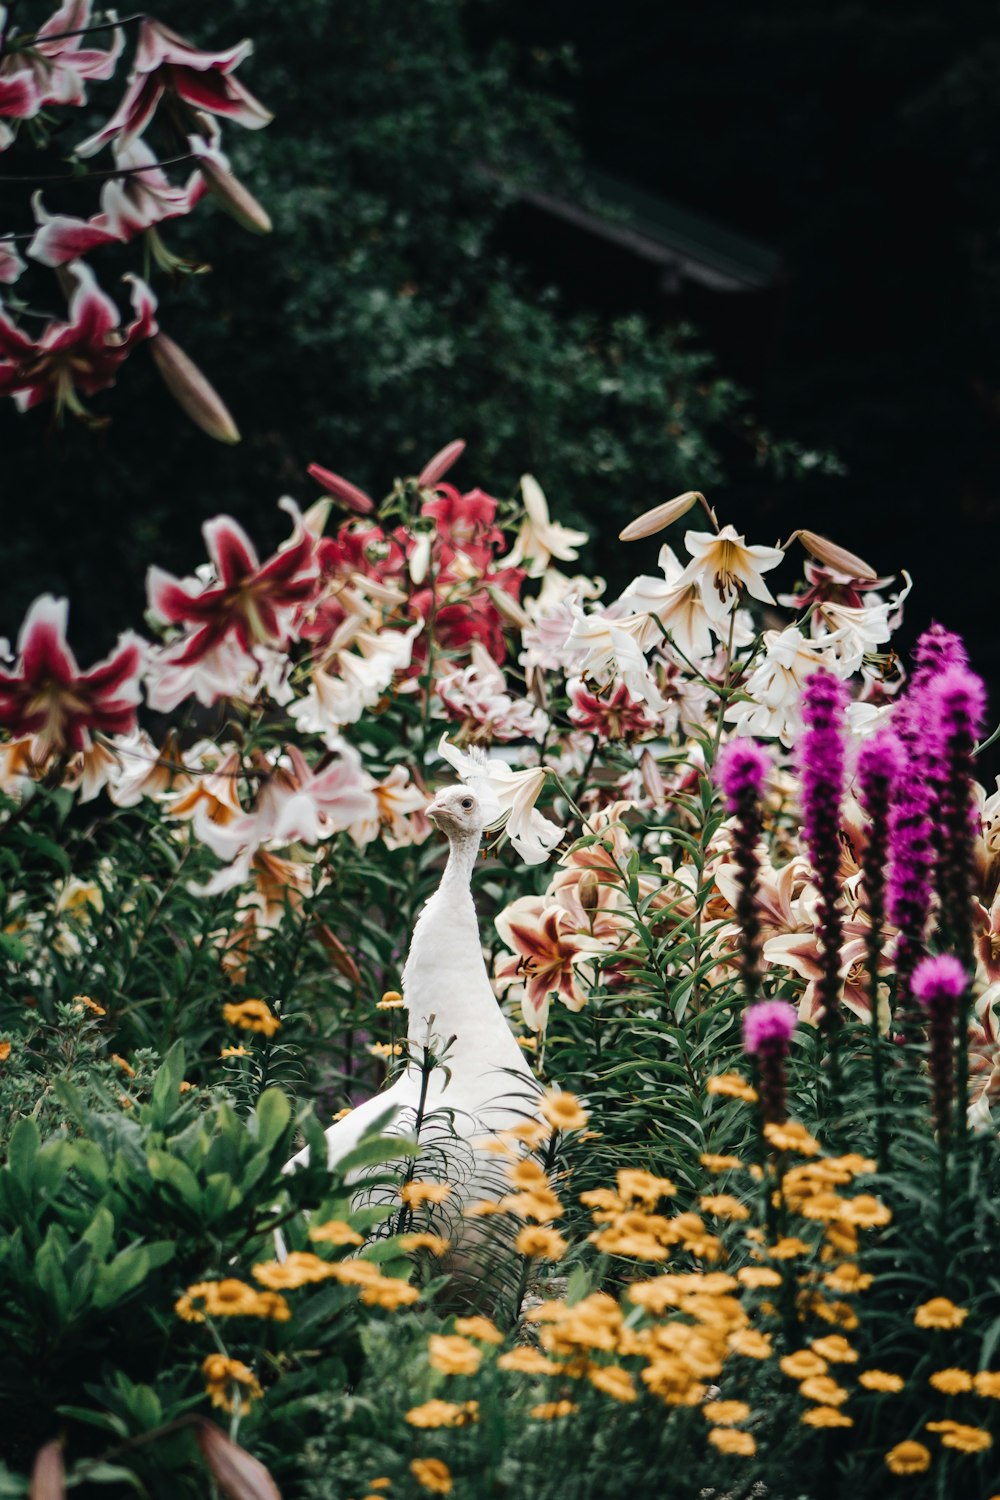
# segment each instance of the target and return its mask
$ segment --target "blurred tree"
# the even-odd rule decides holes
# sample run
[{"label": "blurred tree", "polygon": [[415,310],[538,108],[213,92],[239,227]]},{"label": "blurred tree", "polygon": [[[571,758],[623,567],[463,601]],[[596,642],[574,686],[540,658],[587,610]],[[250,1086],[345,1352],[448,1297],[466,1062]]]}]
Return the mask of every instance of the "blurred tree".
[{"label": "blurred tree", "polygon": [[173,249],[201,256],[211,246],[212,277],[187,277],[174,293],[158,284],[171,333],[192,350],[232,411],[245,441],[224,451],[184,423],[138,350],[116,389],[93,404],[114,419],[104,434],[51,425],[51,413],[0,412],[7,586],[0,604],[0,628],[12,632],[28,600],[43,587],[72,594],[72,638],[94,646],[137,616],[146,563],[186,570],[202,556],[196,528],[206,515],[230,510],[267,546],[285,531],[273,505],[283,491],[309,501],[316,492],[304,468],[313,459],[380,493],[453,436],[467,438],[470,452],[454,477],[509,494],[524,470],[536,472],[560,516],[583,516],[607,534],[631,514],[682,489],[719,485],[724,472],[797,460],[794,448],[775,451],[752,421],[740,393],[685,331],[654,331],[638,316],[612,321],[565,310],[555,292],[538,293],[495,248],[493,232],[516,179],[572,175],[574,154],[565,109],[544,92],[545,56],[516,78],[506,45],[469,46],[462,0],[425,0],[419,7],[386,0],[341,0],[332,8],[307,0],[238,0],[208,13],[199,0],[164,0],[157,14],[200,46],[221,46],[249,34],[258,49],[240,75],[278,117],[267,130],[229,141],[233,165],[274,217],[274,235],[252,241],[224,218],[163,234]]}]

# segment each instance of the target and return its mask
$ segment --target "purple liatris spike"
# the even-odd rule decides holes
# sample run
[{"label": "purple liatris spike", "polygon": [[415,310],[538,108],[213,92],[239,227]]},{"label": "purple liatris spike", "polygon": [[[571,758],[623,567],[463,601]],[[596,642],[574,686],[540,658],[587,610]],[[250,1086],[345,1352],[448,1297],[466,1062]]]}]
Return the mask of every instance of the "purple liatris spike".
[{"label": "purple liatris spike", "polygon": [[744,1051],[755,1060],[758,1077],[758,1090],[764,1122],[782,1122],[786,1116],[786,1086],[785,1063],[797,1019],[796,1010],[785,1001],[763,1001],[748,1007],[743,1016]]},{"label": "purple liatris spike", "polygon": [[968,990],[968,976],[961,963],[952,956],[947,954],[923,959],[913,973],[912,987],[914,998],[927,1014],[930,1046],[929,1057],[935,1125],[941,1138],[946,1139],[950,1133],[955,1076],[956,1019],[961,1015],[963,998]]},{"label": "purple liatris spike", "polygon": [[928,733],[933,742],[934,760],[939,770],[938,794],[932,808],[936,832],[935,843],[938,853],[936,876],[942,938],[953,947],[969,972],[973,965],[972,905],[975,879],[975,857],[974,750],[985,720],[985,689],[982,680],[964,666],[955,665],[931,679],[927,691],[929,714]]},{"label": "purple liatris spike", "polygon": [[840,904],[840,812],[844,787],[844,748],[842,725],[848,696],[846,687],[836,677],[822,669],[810,674],[803,689],[803,719],[806,727],[801,740],[799,752],[804,837],[819,894],[817,913],[821,974],[816,983],[819,1026],[830,1035],[839,1023],[840,976],[839,972],[842,923]]},{"label": "purple liatris spike", "polygon": [[859,754],[857,768],[858,797],[869,819],[861,860],[865,909],[868,919],[867,947],[870,1000],[873,1024],[877,1023],[878,1003],[878,976],[886,909],[886,868],[888,857],[889,817],[898,782],[906,768],[906,754],[902,742],[891,730],[881,730],[866,741]]},{"label": "purple liatris spike", "polygon": [[756,889],[759,866],[758,846],[762,829],[761,795],[771,768],[770,758],[765,750],[750,739],[734,738],[723,748],[716,764],[716,777],[722,789],[727,809],[734,822],[732,839],[734,860],[739,873],[736,913],[739,932],[740,969],[747,1003],[752,1004],[759,992],[761,964],[760,923],[756,898]]},{"label": "purple liatris spike", "polygon": [[926,952],[925,935],[933,894],[934,830],[930,815],[931,787],[930,771],[935,752],[928,743],[927,719],[922,698],[901,700],[892,719],[906,754],[906,766],[899,780],[896,801],[890,815],[890,864],[888,902],[889,919],[898,931],[894,960],[896,975],[897,1013],[911,1025],[920,1023],[911,1003],[911,982],[914,969]]},{"label": "purple liatris spike", "polygon": [[934,622],[918,639],[913,652],[913,671],[911,677],[910,692],[918,698],[928,682],[942,672],[953,666],[968,666],[968,656],[961,637]]}]

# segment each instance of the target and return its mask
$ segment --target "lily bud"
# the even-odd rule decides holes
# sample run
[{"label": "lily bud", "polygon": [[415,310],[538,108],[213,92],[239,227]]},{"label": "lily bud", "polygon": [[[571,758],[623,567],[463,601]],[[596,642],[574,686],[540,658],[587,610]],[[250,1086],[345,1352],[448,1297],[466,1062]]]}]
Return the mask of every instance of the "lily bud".
[{"label": "lily bud", "polygon": [[430,565],[432,537],[430,532],[421,532],[416,537],[415,544],[408,561],[408,568],[410,577],[413,584],[418,587],[424,582]]},{"label": "lily bud", "polygon": [[30,1500],[65,1500],[65,1478],[61,1444],[57,1440],[53,1440],[40,1449],[35,1458],[31,1478],[29,1494]]},{"label": "lily bud", "polygon": [[315,934],[337,968],[351,983],[360,984],[361,974],[352,956],[343,943],[326,924],[318,923],[315,929]]},{"label": "lily bud", "polygon": [[208,1421],[200,1421],[196,1429],[197,1440],[208,1468],[220,1492],[230,1500],[281,1500],[280,1493],[269,1471],[262,1463],[228,1438],[218,1427]]},{"label": "lily bud", "polygon": [[578,892],[581,904],[584,910],[591,913],[597,909],[599,902],[599,884],[598,877],[595,871],[587,868],[582,875],[578,884]]},{"label": "lily bud", "polygon": [[465,450],[466,445],[463,440],[454,440],[437,452],[424,466],[417,478],[418,485],[423,488],[431,488],[448,472]]},{"label": "lily bud", "polygon": [[271,218],[263,207],[237,178],[211,158],[204,155],[200,160],[199,167],[210,193],[224,211],[246,230],[258,234],[269,234],[273,228]]},{"label": "lily bud", "polygon": [[371,514],[375,509],[375,503],[367,493],[337,474],[314,463],[308,466],[307,473],[332,496],[338,499],[358,514]]},{"label": "lily bud", "polygon": [[230,413],[217,392],[194,363],[175,342],[162,332],[157,332],[147,341],[155,364],[168,390],[190,419],[209,436],[221,442],[233,444],[240,442],[240,434]]},{"label": "lily bud", "polygon": [[699,492],[690,491],[663,503],[642,514],[626,526],[619,534],[619,539],[625,541],[634,541],[654,534],[666,528],[689,511],[698,501],[707,507],[705,497]]},{"label": "lily bud", "polygon": [[486,584],[486,591],[497,610],[503,618],[520,630],[527,628],[531,623],[530,619],[520,604],[508,593],[495,585]]},{"label": "lily bud", "polygon": [[661,806],[665,799],[666,787],[655,757],[648,748],[643,754],[640,761],[640,771],[644,787],[655,806]]},{"label": "lily bud", "polygon": [[877,575],[874,569],[861,558],[827,539],[807,530],[799,529],[789,539],[788,545],[795,540],[799,541],[807,552],[820,562],[855,579],[875,580]]}]

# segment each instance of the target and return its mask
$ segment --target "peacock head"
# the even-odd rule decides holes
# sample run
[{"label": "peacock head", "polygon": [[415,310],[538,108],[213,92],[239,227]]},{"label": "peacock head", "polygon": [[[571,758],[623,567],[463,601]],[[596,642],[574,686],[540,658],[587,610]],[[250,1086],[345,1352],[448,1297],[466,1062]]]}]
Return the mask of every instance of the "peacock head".
[{"label": "peacock head", "polygon": [[486,787],[478,791],[465,784],[454,784],[439,790],[426,810],[427,814],[449,838],[479,835],[498,819],[499,809],[496,799]]}]

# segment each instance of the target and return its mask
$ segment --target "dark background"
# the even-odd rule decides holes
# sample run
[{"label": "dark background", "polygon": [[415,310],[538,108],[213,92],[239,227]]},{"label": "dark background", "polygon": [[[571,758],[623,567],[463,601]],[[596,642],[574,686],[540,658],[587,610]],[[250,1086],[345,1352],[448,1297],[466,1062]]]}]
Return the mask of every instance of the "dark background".
[{"label": "dark background", "polygon": [[[80,654],[101,649],[142,610],[141,573],[150,560],[185,571],[201,560],[200,520],[228,508],[268,547],[284,532],[273,503],[283,491],[311,500],[304,464],[317,459],[379,492],[456,434],[470,441],[458,480],[510,494],[523,469],[535,471],[562,517],[582,516],[599,534],[592,562],[619,582],[656,556],[608,548],[623,519],[685,487],[701,487],[751,540],[771,542],[800,524],[828,533],[887,573],[907,566],[916,577],[903,642],[934,617],[962,631],[1000,699],[1000,645],[993,619],[1000,478],[999,10],[993,3],[824,5],[777,0],[583,6],[563,0],[431,0],[419,7],[364,0],[319,7],[311,0],[237,0],[218,18],[190,0],[163,0],[157,13],[203,45],[254,35],[258,52],[240,74],[277,112],[269,131],[226,136],[236,167],[274,214],[275,234],[252,241],[210,209],[168,236],[173,248],[207,247],[216,272],[162,292],[163,321],[223,390],[245,435],[238,450],[221,449],[183,425],[140,353],[96,409],[114,418],[104,435],[0,410],[3,510],[10,583],[0,603],[0,633],[14,634],[25,605],[42,587],[70,593]],[[642,265],[523,206],[524,183],[592,209],[589,167],[749,238],[773,254],[777,270],[762,290],[711,296],[685,283],[665,293]]]}]

